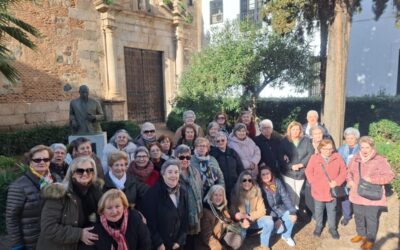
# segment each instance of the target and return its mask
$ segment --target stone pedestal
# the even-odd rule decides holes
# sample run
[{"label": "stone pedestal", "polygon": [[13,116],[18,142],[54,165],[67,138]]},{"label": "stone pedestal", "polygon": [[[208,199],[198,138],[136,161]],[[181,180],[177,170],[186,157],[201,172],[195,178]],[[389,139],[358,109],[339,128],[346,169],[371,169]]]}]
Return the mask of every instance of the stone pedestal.
[{"label": "stone pedestal", "polygon": [[107,133],[105,132],[103,132],[98,134],[80,135],[72,135],[68,137],[68,142],[70,143],[74,140],[80,137],[84,137],[89,139],[92,143],[92,148],[93,152],[95,152],[98,157],[101,158],[103,151],[104,146],[107,144]]}]

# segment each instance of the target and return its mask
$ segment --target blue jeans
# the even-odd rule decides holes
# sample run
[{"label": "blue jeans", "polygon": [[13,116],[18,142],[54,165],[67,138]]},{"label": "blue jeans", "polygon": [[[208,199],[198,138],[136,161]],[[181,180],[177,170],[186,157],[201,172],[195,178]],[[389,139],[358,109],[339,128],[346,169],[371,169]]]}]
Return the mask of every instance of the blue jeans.
[{"label": "blue jeans", "polygon": [[291,220],[290,216],[289,211],[286,211],[282,216],[280,219],[281,219],[285,227],[285,231],[282,233],[282,237],[287,238],[291,238],[292,232],[294,225]]},{"label": "blue jeans", "polygon": [[249,228],[247,229],[262,229],[260,236],[260,240],[262,245],[265,247],[269,247],[269,242],[270,236],[274,228],[274,223],[271,217],[269,216],[264,216],[260,218],[255,222],[251,223]]},{"label": "blue jeans", "polygon": [[352,218],[352,214],[351,203],[348,196],[346,196],[341,202],[343,218],[347,220],[350,220]]}]

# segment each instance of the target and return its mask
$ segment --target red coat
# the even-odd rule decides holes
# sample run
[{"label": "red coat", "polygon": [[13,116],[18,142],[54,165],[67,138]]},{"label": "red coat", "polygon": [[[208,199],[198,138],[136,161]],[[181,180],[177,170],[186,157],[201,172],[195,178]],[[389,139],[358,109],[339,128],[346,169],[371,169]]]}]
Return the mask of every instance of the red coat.
[{"label": "red coat", "polygon": [[367,177],[371,178],[371,184],[378,184],[382,185],[387,184],[393,179],[395,175],[386,159],[375,152],[371,158],[366,162],[362,164],[360,154],[355,155],[351,160],[348,167],[347,178],[347,182],[354,181],[354,186],[350,190],[349,199],[352,203],[360,205],[387,206],[386,202],[386,198],[384,186],[382,186],[383,194],[381,200],[373,201],[362,197],[358,195],[357,190],[358,185],[360,177],[359,176],[359,172],[358,167],[361,162],[361,173],[362,177]]},{"label": "red coat", "polygon": [[338,186],[342,185],[344,183],[346,176],[346,166],[342,158],[339,154],[335,152],[331,155],[327,164],[323,158],[320,154],[316,154],[312,155],[307,165],[305,172],[307,179],[311,186],[311,193],[313,198],[318,201],[323,202],[329,202],[334,199],[330,193],[330,187],[328,183],[329,182],[323,170],[322,165],[325,164],[325,167],[326,170],[331,180],[336,182]]}]

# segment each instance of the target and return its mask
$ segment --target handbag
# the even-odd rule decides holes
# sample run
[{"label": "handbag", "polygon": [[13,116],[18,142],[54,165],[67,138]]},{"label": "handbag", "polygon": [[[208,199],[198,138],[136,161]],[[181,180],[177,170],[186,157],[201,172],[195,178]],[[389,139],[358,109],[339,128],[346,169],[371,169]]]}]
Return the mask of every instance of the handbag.
[{"label": "handbag", "polygon": [[233,223],[228,225],[222,236],[224,243],[234,249],[238,249],[241,246],[244,239],[242,236],[242,229],[240,225],[236,223]]},{"label": "handbag", "polygon": [[382,198],[383,194],[383,190],[382,185],[377,184],[373,184],[364,180],[361,176],[361,163],[360,161],[358,167],[360,179],[359,182],[357,189],[357,192],[360,196],[369,200],[379,200]]},{"label": "handbag", "polygon": [[[344,186],[345,185],[340,185],[342,186],[336,186],[332,188],[331,186],[330,191],[330,193],[333,198],[342,198],[346,196],[346,192]],[[330,183],[331,181],[331,180],[325,168],[325,164],[323,164],[321,165],[325,175],[327,178]]]}]

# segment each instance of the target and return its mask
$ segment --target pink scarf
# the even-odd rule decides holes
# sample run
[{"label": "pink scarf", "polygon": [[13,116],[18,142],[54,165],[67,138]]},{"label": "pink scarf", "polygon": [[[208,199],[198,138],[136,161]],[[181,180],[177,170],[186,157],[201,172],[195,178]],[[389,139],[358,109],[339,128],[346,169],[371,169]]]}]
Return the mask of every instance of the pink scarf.
[{"label": "pink scarf", "polygon": [[[126,208],[124,211],[122,224],[120,229],[114,229],[109,226],[107,222],[107,220],[104,215],[100,215],[100,220],[103,227],[110,236],[116,241],[118,245],[118,249],[116,250],[129,250],[126,241],[125,236],[124,236],[127,230],[128,216],[128,211]],[[112,244],[111,249],[111,250],[115,250],[114,246]]]},{"label": "pink scarf", "polygon": [[145,182],[149,177],[152,173],[154,169],[154,166],[152,162],[150,160],[147,165],[143,168],[140,168],[140,169],[136,166],[135,162],[132,162],[131,173],[139,180],[143,182]]}]

